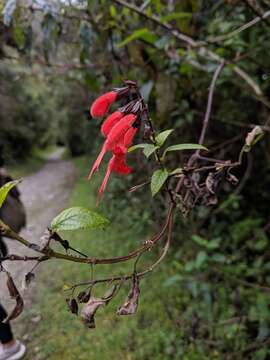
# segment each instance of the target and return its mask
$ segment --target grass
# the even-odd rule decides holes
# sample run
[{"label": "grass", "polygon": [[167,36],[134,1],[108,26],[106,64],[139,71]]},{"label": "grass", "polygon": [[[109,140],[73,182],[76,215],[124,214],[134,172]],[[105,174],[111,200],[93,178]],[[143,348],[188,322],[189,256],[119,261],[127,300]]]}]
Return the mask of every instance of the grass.
[{"label": "grass", "polygon": [[[124,300],[129,290],[130,283],[123,286],[115,299],[105,308],[99,309],[96,315],[96,329],[88,329],[84,326],[79,318],[67,311],[65,299],[69,294],[63,290],[63,285],[86,281],[90,278],[91,267],[87,265],[80,265],[62,261],[51,261],[42,265],[37,277],[37,284],[32,290],[34,294],[34,303],[32,307],[26,309],[22,318],[23,322],[23,333],[30,333],[27,359],[38,360],[48,359],[55,360],[65,359],[70,360],[84,360],[99,359],[103,360],[122,359],[171,359],[174,352],[173,342],[174,342],[172,323],[166,314],[165,307],[169,295],[168,290],[163,284],[169,272],[168,263],[162,264],[160,268],[141,282],[141,295],[137,314],[133,316],[117,316],[116,312],[118,307]],[[84,232],[77,232],[68,237],[71,245],[93,256],[114,256],[125,254],[132,249],[136,248],[142,240],[131,228],[125,226],[125,213],[121,224],[113,223],[106,231]],[[95,209],[96,182],[89,183],[85,181],[85,171],[88,165],[83,158],[75,161],[80,175],[70,199],[70,206],[79,205]],[[97,266],[93,271],[97,277],[120,274],[132,271],[133,262],[112,266]],[[95,296],[103,295],[107,288],[102,287],[95,292]],[[155,258],[158,254],[149,254],[147,260],[143,259],[142,264]],[[37,313],[41,313],[41,320],[33,323]],[[106,211],[106,198],[103,207],[103,215]]]},{"label": "grass", "polygon": [[21,178],[26,176],[38,170],[43,164],[51,153],[52,153],[58,148],[55,146],[48,146],[47,148],[43,149],[34,148],[32,151],[31,155],[27,160],[22,162],[23,163],[16,163],[6,167],[9,174],[15,179]]}]

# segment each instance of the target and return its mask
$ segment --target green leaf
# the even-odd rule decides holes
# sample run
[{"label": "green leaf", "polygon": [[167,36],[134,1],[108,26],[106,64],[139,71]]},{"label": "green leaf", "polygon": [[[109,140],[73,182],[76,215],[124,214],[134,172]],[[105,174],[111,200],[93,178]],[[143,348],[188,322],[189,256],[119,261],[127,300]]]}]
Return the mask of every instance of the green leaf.
[{"label": "green leaf", "polygon": [[154,44],[157,39],[157,36],[147,28],[143,28],[135,31],[121,42],[117,44],[118,47],[122,47],[133,41],[137,39],[143,40],[151,44]]},{"label": "green leaf", "polygon": [[113,5],[111,5],[110,8],[110,13],[111,17],[115,18],[117,15],[117,11],[115,6]]},{"label": "green leaf", "polygon": [[174,151],[192,150],[208,150],[207,148],[201,145],[197,144],[187,143],[189,144],[178,144],[170,146],[164,150],[163,157],[164,158],[167,152]]},{"label": "green leaf", "polygon": [[166,279],[167,280],[163,283],[163,287],[169,287],[176,284],[180,284],[178,283],[183,280],[183,276],[180,274],[176,274],[172,276]]},{"label": "green leaf", "polygon": [[20,180],[14,180],[16,181],[11,181],[7,183],[0,188],[0,208],[1,208],[10,190],[16,186],[22,181]]},{"label": "green leaf", "polygon": [[211,261],[217,262],[220,263],[224,263],[226,262],[226,258],[223,254],[217,253],[211,256]]},{"label": "green leaf", "polygon": [[142,143],[140,144],[139,144],[129,147],[128,152],[132,152],[133,151],[141,148],[145,148],[146,146],[151,145],[146,143]]},{"label": "green leaf", "polygon": [[198,269],[204,264],[208,257],[206,252],[204,251],[200,251],[197,255],[195,262],[195,267]]},{"label": "green leaf", "polygon": [[208,240],[201,237],[197,235],[192,235],[191,239],[199,245],[204,247],[208,247]]},{"label": "green leaf", "polygon": [[220,238],[212,239],[214,240],[208,241],[207,239],[203,238],[202,237],[197,235],[194,235],[190,238],[199,245],[208,249],[212,250],[218,248],[221,240]]},{"label": "green leaf", "polygon": [[161,147],[164,143],[168,137],[174,130],[175,129],[168,129],[170,130],[166,130],[158,134],[155,139],[158,145]]},{"label": "green leaf", "polygon": [[159,169],[154,172],[151,179],[151,190],[152,196],[155,196],[160,190],[164,184],[168,177],[168,171],[165,169]]},{"label": "green leaf", "polygon": [[14,38],[19,48],[22,49],[24,48],[25,40],[25,36],[24,31],[22,26],[16,22],[17,23],[13,25],[14,31]]},{"label": "green leaf", "polygon": [[171,175],[178,175],[182,173],[182,168],[177,168],[173,170],[168,174]]},{"label": "green leaf", "polygon": [[66,291],[72,289],[72,286],[68,285],[69,284],[64,284],[62,288],[63,291]]},{"label": "green leaf", "polygon": [[190,19],[192,18],[192,14],[187,12],[175,12],[171,13],[160,18],[162,22],[167,22],[173,20]]},{"label": "green leaf", "polygon": [[109,221],[98,213],[83,207],[75,207],[69,208],[64,210],[52,220],[51,225],[51,229],[54,231],[68,230],[89,229],[96,229],[103,228],[109,225]]},{"label": "green leaf", "polygon": [[152,144],[147,144],[147,146],[145,146],[143,152],[147,159],[148,158],[152,155],[150,154],[153,154],[159,147],[160,146],[156,146]]}]

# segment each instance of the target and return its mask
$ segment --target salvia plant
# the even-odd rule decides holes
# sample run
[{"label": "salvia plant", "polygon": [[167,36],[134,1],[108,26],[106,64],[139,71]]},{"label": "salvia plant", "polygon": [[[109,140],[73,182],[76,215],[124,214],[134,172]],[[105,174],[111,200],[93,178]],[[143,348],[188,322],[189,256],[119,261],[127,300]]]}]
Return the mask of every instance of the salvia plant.
[{"label": "salvia plant", "polygon": [[[226,181],[235,184],[239,181],[232,171],[242,163],[243,157],[264,134],[258,125],[248,134],[236,159],[217,159],[211,156],[211,150],[203,146],[209,125],[214,92],[217,80],[224,67],[222,62],[216,69],[210,86],[207,105],[199,138],[196,143],[165,145],[174,129],[170,129],[156,133],[148,108],[136,82],[128,80],[120,87],[105,93],[95,100],[90,109],[92,118],[105,118],[100,129],[104,142],[88,176],[89,180],[98,171],[106,153],[111,153],[104,179],[98,191],[97,206],[103,196],[111,174],[126,176],[132,172],[128,157],[130,152],[141,149],[147,160],[155,163],[154,170],[149,180],[132,187],[132,192],[149,184],[153,198],[160,191],[166,205],[166,214],[163,223],[159,225],[159,230],[148,239],[143,241],[138,248],[122,256],[105,258],[91,257],[72,247],[67,240],[63,239],[59,232],[83,229],[104,229],[110,222],[96,211],[77,206],[64,210],[54,218],[38,244],[34,244],[22,237],[0,220],[1,235],[11,238],[32,249],[37,252],[38,256],[22,256],[18,254],[11,254],[0,258],[1,271],[5,272],[7,277],[7,290],[16,304],[6,321],[16,318],[23,310],[23,299],[11,275],[4,267],[2,261],[34,261],[36,266],[24,277],[24,288],[34,279],[34,268],[50,259],[58,259],[85,264],[91,267],[106,264],[113,264],[135,260],[131,272],[124,275],[103,278],[93,278],[93,271],[89,281],[63,287],[70,294],[66,300],[71,313],[79,315],[88,328],[95,328],[95,316],[98,309],[105,306],[116,297],[123,283],[130,282],[130,289],[123,304],[116,305],[118,315],[128,315],[136,313],[140,294],[140,282],[160,264],[170,249],[173,232],[173,222],[176,211],[187,217],[194,207],[198,205],[212,206],[218,203],[217,193],[220,183]],[[170,169],[166,159],[169,152],[185,151],[190,155],[185,163],[174,169]],[[146,252],[154,250],[157,244],[161,244],[162,250],[157,254],[157,258],[149,267],[138,270],[138,263]],[[4,185],[0,190],[0,208],[11,189],[18,184],[17,180]],[[102,283],[108,283],[108,290],[103,296],[97,297],[95,289]],[[63,246],[64,252],[54,250],[55,242]],[[110,109],[117,104],[118,108],[109,114]]]}]

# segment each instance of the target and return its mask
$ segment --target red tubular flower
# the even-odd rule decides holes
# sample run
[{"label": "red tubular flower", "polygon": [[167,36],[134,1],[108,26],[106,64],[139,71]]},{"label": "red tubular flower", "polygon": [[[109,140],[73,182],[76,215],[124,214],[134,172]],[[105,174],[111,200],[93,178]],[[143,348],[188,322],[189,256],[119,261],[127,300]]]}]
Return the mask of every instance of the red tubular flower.
[{"label": "red tubular flower", "polygon": [[108,165],[105,176],[99,190],[97,199],[96,206],[98,206],[102,198],[106,187],[111,173],[112,171],[114,161],[115,157],[113,156]]},{"label": "red tubular flower", "polygon": [[116,156],[115,159],[113,166],[113,169],[112,169],[115,173],[123,175],[129,175],[132,170],[132,168],[127,165],[126,162],[126,154],[124,154],[120,156]]},{"label": "red tubular flower", "polygon": [[90,180],[94,172],[98,171],[100,164],[104,156],[107,151],[106,142],[105,142],[101,150],[101,151],[93,165],[90,171],[88,176],[88,180]]},{"label": "red tubular flower", "polygon": [[109,115],[103,123],[101,127],[101,132],[105,138],[106,137],[107,137],[112,128],[124,117],[124,113],[123,113],[119,111],[116,111]]},{"label": "red tubular flower", "polygon": [[138,128],[131,127],[125,134],[124,137],[124,147],[127,148],[131,145],[135,136],[137,132]]},{"label": "red tubular flower", "polygon": [[97,117],[101,117],[105,115],[108,111],[111,104],[115,102],[117,98],[118,93],[115,91],[111,91],[102,95],[95,100],[90,109],[90,113],[93,118]]},{"label": "red tubular flower", "polygon": [[98,206],[102,198],[108,182],[110,176],[112,172],[123,175],[128,175],[133,170],[126,163],[126,153],[121,153],[119,152],[118,154],[114,154],[109,163],[107,168],[106,173],[100,188],[99,191],[96,205]]},{"label": "red tubular flower", "polygon": [[123,139],[125,134],[132,126],[136,119],[136,115],[132,114],[130,114],[125,116],[120,120],[116,123],[109,133],[105,142],[98,157],[95,162],[88,176],[89,181],[90,180],[94,172],[98,171],[101,162],[104,156],[107,151],[113,151],[117,145],[122,146],[123,146]]},{"label": "red tubular flower", "polygon": [[136,119],[136,115],[132,114],[129,114],[125,116],[117,123],[116,123],[109,133],[106,141],[108,148],[111,149],[120,141],[125,134],[132,126]]}]

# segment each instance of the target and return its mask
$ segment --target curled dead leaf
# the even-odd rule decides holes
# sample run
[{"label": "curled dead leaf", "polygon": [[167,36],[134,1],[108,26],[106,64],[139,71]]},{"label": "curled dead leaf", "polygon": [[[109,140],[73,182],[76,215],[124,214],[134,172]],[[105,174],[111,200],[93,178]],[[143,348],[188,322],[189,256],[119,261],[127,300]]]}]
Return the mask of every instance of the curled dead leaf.
[{"label": "curled dead leaf", "polygon": [[211,194],[215,194],[215,190],[217,186],[217,183],[215,175],[213,172],[210,172],[207,177],[205,183],[207,189]]},{"label": "curled dead leaf", "polygon": [[96,327],[95,322],[95,315],[98,308],[105,305],[106,303],[106,301],[100,298],[96,298],[92,297],[82,309],[81,313],[81,317],[85,325],[89,328],[94,328]]},{"label": "curled dead leaf", "polygon": [[86,292],[88,291],[82,291],[78,294],[77,299],[79,303],[87,303],[89,301],[90,297],[90,291]]},{"label": "curled dead leaf", "polygon": [[71,313],[78,315],[78,309],[79,311],[78,305],[76,299],[72,298],[70,299],[66,299],[66,302]]},{"label": "curled dead leaf", "polygon": [[265,134],[260,126],[255,126],[252,130],[252,131],[248,133],[245,140],[245,144],[249,147],[252,147],[250,146],[255,145],[256,142],[260,140],[260,138]]},{"label": "curled dead leaf", "polygon": [[113,285],[105,294],[102,298],[97,298],[91,297],[87,303],[83,308],[81,312],[81,317],[85,325],[89,328],[94,328],[96,327],[95,322],[95,314],[99,307],[103,306],[108,304],[110,300],[114,297],[117,291],[118,287],[117,285]]},{"label": "curled dead leaf", "polygon": [[46,229],[43,234],[41,238],[40,237],[40,241],[39,245],[41,250],[44,250],[48,248],[50,243],[51,238],[51,234],[49,230],[50,229]]},{"label": "curled dead leaf", "polygon": [[28,288],[32,281],[34,281],[35,278],[35,274],[31,272],[27,272],[29,273],[26,273],[23,279],[22,284],[22,289],[25,290]]},{"label": "curled dead leaf", "polygon": [[139,296],[140,292],[139,285],[139,279],[137,275],[135,275],[134,274],[132,287],[123,305],[118,309],[117,314],[120,315],[131,315],[136,313],[138,305]]},{"label": "curled dead leaf", "polygon": [[23,300],[11,276],[8,272],[6,272],[7,278],[7,287],[11,298],[16,300],[16,304],[12,311],[8,316],[3,322],[5,323],[16,318],[21,314],[23,310],[24,304]]},{"label": "curled dead leaf", "polygon": [[233,185],[237,185],[237,184],[239,181],[237,177],[229,172],[228,171],[226,178],[228,182],[229,182]]}]

